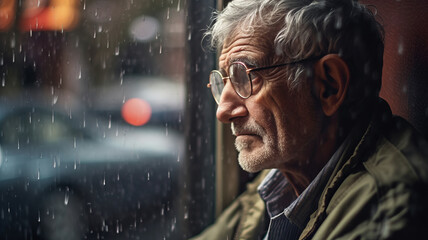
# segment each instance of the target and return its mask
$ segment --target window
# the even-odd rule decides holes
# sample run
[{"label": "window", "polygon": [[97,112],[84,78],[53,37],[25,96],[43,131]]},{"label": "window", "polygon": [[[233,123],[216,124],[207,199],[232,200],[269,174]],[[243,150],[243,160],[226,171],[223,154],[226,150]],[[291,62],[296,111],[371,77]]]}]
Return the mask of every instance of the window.
[{"label": "window", "polygon": [[214,119],[215,105],[206,86],[206,79],[210,70],[214,67],[214,55],[201,49],[202,29],[208,25],[214,1],[202,0],[126,0],[122,1],[108,0],[0,0],[0,235],[6,239],[185,239],[199,232],[214,219],[214,199],[215,159],[213,154],[215,129]]}]

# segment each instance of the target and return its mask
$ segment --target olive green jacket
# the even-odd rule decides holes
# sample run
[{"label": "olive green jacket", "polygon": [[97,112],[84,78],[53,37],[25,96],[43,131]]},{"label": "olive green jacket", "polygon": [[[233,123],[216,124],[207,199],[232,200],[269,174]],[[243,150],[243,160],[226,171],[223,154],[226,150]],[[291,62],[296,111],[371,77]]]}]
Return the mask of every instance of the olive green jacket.
[{"label": "olive green jacket", "polygon": [[[308,223],[301,234],[300,239],[414,239],[428,238],[428,171],[428,145],[405,120],[398,117],[392,117],[388,106],[384,106],[382,111],[373,118],[360,139],[354,145],[350,144],[342,155],[319,200],[317,210],[311,215]],[[257,178],[255,183],[249,185],[248,189],[218,218],[217,222],[194,239],[198,240],[253,239],[261,239],[259,234],[265,226],[261,226],[264,218],[264,203],[255,189],[261,180]]]},{"label": "olive green jacket", "polygon": [[264,224],[265,206],[264,202],[258,193],[257,188],[269,171],[270,170],[263,170],[251,183],[247,183],[247,190],[243,193],[235,200],[228,207],[219,217],[214,224],[209,227],[202,233],[191,239],[194,240],[213,240],[258,239],[258,236],[263,237],[262,234],[265,226]]}]

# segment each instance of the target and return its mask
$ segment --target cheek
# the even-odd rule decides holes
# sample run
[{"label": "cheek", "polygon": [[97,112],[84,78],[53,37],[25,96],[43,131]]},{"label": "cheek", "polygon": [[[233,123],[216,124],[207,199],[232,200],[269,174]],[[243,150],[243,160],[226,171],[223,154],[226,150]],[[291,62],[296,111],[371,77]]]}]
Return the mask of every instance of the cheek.
[{"label": "cheek", "polygon": [[286,86],[278,86],[273,88],[268,94],[269,97],[265,99],[265,103],[268,107],[274,119],[274,124],[276,132],[276,136],[278,139],[278,144],[284,146],[296,146],[302,138],[303,140],[305,135],[311,134],[314,119],[313,116],[312,106],[306,102],[309,101],[308,96],[290,96],[289,92]]},{"label": "cheek", "polygon": [[278,136],[281,136],[285,130],[284,126],[287,122],[286,115],[283,109],[284,107],[285,101],[279,101],[275,99],[272,91],[268,87],[264,86],[259,93],[253,97],[252,102],[253,106],[251,116],[258,124],[262,126],[270,139],[277,142]]},{"label": "cheek", "polygon": [[263,90],[257,94],[252,96],[246,100],[246,106],[249,113],[249,117],[253,119],[260,127],[262,127],[267,134],[271,134],[272,130],[276,126],[275,113],[273,112],[269,103],[266,99],[266,94]]}]

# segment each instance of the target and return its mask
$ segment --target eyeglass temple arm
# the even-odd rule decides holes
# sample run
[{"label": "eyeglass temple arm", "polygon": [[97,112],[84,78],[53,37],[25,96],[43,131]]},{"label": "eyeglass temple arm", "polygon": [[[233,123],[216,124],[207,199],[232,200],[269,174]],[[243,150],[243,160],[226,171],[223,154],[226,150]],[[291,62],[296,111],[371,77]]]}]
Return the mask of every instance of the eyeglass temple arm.
[{"label": "eyeglass temple arm", "polygon": [[317,57],[310,58],[298,60],[296,61],[285,63],[269,66],[256,68],[246,69],[247,74],[248,74],[252,71],[256,71],[268,69],[278,67],[284,66],[288,65],[297,64],[309,61],[316,60],[320,59],[322,57]]}]

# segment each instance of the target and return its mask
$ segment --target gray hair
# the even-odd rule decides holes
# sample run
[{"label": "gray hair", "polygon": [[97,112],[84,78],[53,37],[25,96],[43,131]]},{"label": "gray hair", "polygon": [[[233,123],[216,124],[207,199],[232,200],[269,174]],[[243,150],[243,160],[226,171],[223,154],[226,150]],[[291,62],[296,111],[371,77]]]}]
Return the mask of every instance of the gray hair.
[{"label": "gray hair", "polygon": [[[383,29],[375,19],[375,14],[365,6],[354,0],[233,0],[223,11],[215,14],[213,19],[214,24],[204,34],[210,38],[211,47],[221,49],[224,42],[236,32],[243,32],[250,34],[255,31],[276,31],[271,44],[275,54],[270,58],[285,61],[292,61],[321,56],[331,53],[337,53],[344,59],[350,69],[351,79],[345,104],[352,106],[361,106],[377,98],[381,84],[381,76],[383,61]],[[291,89],[298,88],[305,79],[305,65],[298,64],[290,67],[290,73],[287,82]]]}]

